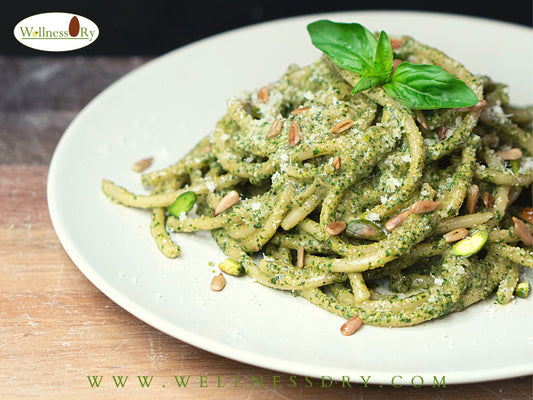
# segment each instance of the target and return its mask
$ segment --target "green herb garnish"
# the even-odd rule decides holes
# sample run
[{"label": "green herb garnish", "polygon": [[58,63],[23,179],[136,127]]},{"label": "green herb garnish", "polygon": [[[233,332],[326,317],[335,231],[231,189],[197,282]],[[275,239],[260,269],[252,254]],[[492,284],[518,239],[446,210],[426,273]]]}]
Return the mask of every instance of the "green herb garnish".
[{"label": "green herb garnish", "polygon": [[392,73],[393,61],[393,53],[389,38],[385,32],[381,31],[378,39],[367,29],[358,23],[337,23],[327,20],[319,20],[307,26],[313,45],[329,56],[331,60],[341,68],[355,73],[361,76],[351,93],[354,93],[381,85],[387,94],[402,104],[412,109],[435,109],[444,108],[467,107],[475,105],[478,101],[476,94],[463,82],[436,65],[414,64],[407,62],[402,62]]}]

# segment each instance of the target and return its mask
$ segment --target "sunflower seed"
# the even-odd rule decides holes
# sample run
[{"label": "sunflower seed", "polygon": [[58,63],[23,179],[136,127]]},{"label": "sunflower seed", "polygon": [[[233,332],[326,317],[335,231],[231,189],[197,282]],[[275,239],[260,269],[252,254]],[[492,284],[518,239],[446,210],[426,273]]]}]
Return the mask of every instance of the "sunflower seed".
[{"label": "sunflower seed", "polygon": [[348,118],[334,125],[330,130],[331,133],[338,134],[343,132],[349,129],[354,125],[354,121],[352,119]]},{"label": "sunflower seed", "polygon": [[215,208],[214,215],[212,216],[216,216],[223,212],[227,210],[239,202],[240,197],[238,192],[234,190],[232,190],[222,198]]},{"label": "sunflower seed", "polygon": [[351,336],[361,327],[363,320],[357,316],[354,316],[346,321],[341,327],[340,330],[343,336]]},{"label": "sunflower seed", "polygon": [[141,172],[151,166],[153,159],[153,157],[149,157],[149,158],[142,159],[134,163],[131,168],[134,172]]},{"label": "sunflower seed", "polygon": [[337,235],[339,234],[346,229],[347,224],[343,221],[336,221],[329,224],[325,227],[325,230],[328,234],[333,235]]}]

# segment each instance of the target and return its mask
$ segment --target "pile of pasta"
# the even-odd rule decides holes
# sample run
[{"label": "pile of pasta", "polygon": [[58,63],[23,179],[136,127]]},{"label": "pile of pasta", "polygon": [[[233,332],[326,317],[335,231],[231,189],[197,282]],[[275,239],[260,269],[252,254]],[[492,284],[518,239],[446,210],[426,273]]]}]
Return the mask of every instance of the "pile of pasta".
[{"label": "pile of pasta", "polygon": [[[378,87],[351,95],[358,76],[335,66],[325,55],[305,68],[292,65],[278,81],[228,99],[227,113],[218,122],[214,131],[172,167],[142,174],[142,182],[152,194],[134,194],[104,179],[102,190],[115,203],[152,210],[151,230],[159,249],[170,258],[179,255],[180,249],[168,233],[209,230],[223,252],[258,283],[275,289],[290,291],[329,311],[349,319],[356,318],[366,324],[391,327],[409,326],[459,311],[492,294],[501,305],[510,301],[520,280],[520,266],[533,268],[530,238],[533,227],[529,208],[533,175],[532,108],[511,107],[505,85],[469,73],[464,66],[439,51],[404,36],[394,58],[413,62],[439,65],[473,89],[481,102],[467,109],[411,110],[399,104]],[[180,195],[192,191],[196,196],[193,211],[172,216],[167,210]],[[471,254],[460,254],[453,247],[479,232],[486,232],[486,240]]]}]

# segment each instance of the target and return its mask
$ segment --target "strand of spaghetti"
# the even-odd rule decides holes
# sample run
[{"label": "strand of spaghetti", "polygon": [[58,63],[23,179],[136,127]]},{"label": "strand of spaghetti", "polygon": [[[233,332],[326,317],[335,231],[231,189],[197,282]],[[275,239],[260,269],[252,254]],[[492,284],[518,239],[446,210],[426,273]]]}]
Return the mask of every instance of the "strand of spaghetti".
[{"label": "strand of spaghetti", "polygon": [[[102,182],[102,192],[112,201],[127,206],[139,208],[153,208],[168,207],[181,194],[187,191],[191,191],[197,194],[208,194],[210,191],[210,186],[205,181],[196,185],[184,188],[172,193],[164,193],[152,195],[138,195],[130,192],[124,188],[115,184],[105,178]],[[227,174],[212,180],[216,189],[223,189],[231,187],[242,181],[242,178]]]},{"label": "strand of spaghetti", "polygon": [[235,239],[244,239],[258,232],[258,228],[264,225],[270,213],[269,207],[258,207],[259,204],[275,204],[277,196],[272,190],[250,199],[247,199],[233,206],[230,213],[228,213],[227,220],[224,228],[227,235]]},{"label": "strand of spaghetti", "polygon": [[526,186],[530,185],[533,181],[533,170],[532,170],[525,174],[515,174],[509,171],[500,171],[488,168],[480,164],[476,163],[475,172],[475,176],[477,179],[501,185],[520,186]]},{"label": "strand of spaghetti", "polygon": [[501,257],[505,257],[507,259],[525,266],[529,268],[533,268],[533,256],[532,252],[520,247],[511,246],[503,243],[499,244],[489,243],[486,249],[493,251]]},{"label": "strand of spaghetti", "polygon": [[265,243],[274,235],[281,222],[288,211],[288,206],[290,205],[295,189],[289,181],[277,197],[276,195],[275,205],[272,209],[270,215],[261,228],[241,241],[240,245],[246,252],[257,251],[262,248]]},{"label": "strand of spaghetti", "polygon": [[315,192],[311,193],[307,199],[298,207],[291,209],[284,218],[281,223],[281,227],[285,230],[289,230],[293,228],[301,221],[305,218],[314,210],[321,204],[324,195],[322,190],[318,190]]},{"label": "strand of spaghetti", "polygon": [[334,301],[344,306],[354,306],[354,297],[353,292],[344,285],[344,283],[334,283],[327,287],[329,290]]},{"label": "strand of spaghetti", "polygon": [[226,114],[216,125],[213,137],[213,152],[224,169],[233,174],[245,178],[250,178],[255,181],[259,182],[267,178],[275,172],[275,165],[274,160],[269,159],[264,162],[246,162],[242,160],[245,157],[243,152],[229,146],[232,139],[238,132],[236,124]]},{"label": "strand of spaghetti", "polygon": [[192,185],[196,185],[203,182],[203,173],[200,169],[196,169],[191,171],[190,171],[188,175],[189,175],[190,184]]},{"label": "strand of spaghetti", "polygon": [[[268,280],[268,286],[282,290],[300,290],[303,288],[311,288],[320,287],[334,283],[345,281],[346,277],[344,274],[330,273],[314,269],[301,269],[295,266],[291,263],[282,263],[270,261],[266,259],[262,259],[259,264],[259,270],[263,281]],[[252,276],[257,280],[257,276]]]},{"label": "strand of spaghetti", "polygon": [[511,187],[506,185],[501,185],[496,188],[494,195],[494,204],[491,210],[493,217],[486,223],[487,229],[492,229],[500,222],[504,215],[509,202],[509,195]]},{"label": "strand of spaghetti", "polygon": [[166,257],[170,258],[174,258],[178,257],[181,253],[181,248],[173,242],[166,230],[165,225],[165,210],[162,208],[154,208],[152,211],[152,218],[150,228],[152,237],[153,237],[156,244],[159,249]]},{"label": "strand of spaghetti", "polygon": [[[497,244],[500,243],[515,243],[519,241],[521,237],[517,233],[514,227],[507,229],[495,229],[490,232],[488,238],[489,242],[493,242]],[[529,223],[528,230],[533,233],[533,227]]]},{"label": "strand of spaghetti", "polygon": [[441,235],[448,232],[461,228],[470,228],[486,224],[490,220],[494,217],[494,213],[490,211],[486,211],[477,213],[457,216],[439,221],[435,233]]},{"label": "strand of spaghetti", "polygon": [[404,295],[408,295],[422,290],[426,290],[437,282],[433,276],[414,272],[408,273],[404,270],[400,270],[389,275],[389,290]]},{"label": "strand of spaghetti", "polygon": [[506,265],[505,273],[499,283],[496,293],[496,301],[500,304],[506,304],[510,302],[514,296],[514,292],[518,282],[519,278],[519,269],[520,265],[517,263],[511,263],[511,265]]},{"label": "strand of spaghetti", "polygon": [[270,159],[264,162],[252,163],[254,162],[246,162],[240,159],[238,155],[236,154],[224,144],[222,147],[217,146],[215,152],[217,155],[219,162],[221,163],[225,170],[234,175],[244,178],[252,180],[259,183],[272,175],[275,171],[275,165],[274,160]]},{"label": "strand of spaghetti", "polygon": [[324,237],[327,235],[326,231],[326,227],[331,223],[335,221],[336,217],[336,211],[346,189],[339,181],[337,186],[330,187],[323,200],[322,205],[320,216],[320,220],[321,236]]},{"label": "strand of spaghetti", "polygon": [[470,183],[473,175],[475,159],[475,146],[468,146],[463,149],[461,161],[452,177],[452,188],[445,197],[442,205],[436,213],[441,220],[450,216],[453,216],[457,214],[465,198],[470,187]]},{"label": "strand of spaghetti", "polygon": [[188,175],[180,175],[171,178],[167,180],[159,180],[153,184],[153,188],[151,192],[152,195],[173,192],[175,192],[181,188],[187,183],[188,179]]},{"label": "strand of spaghetti", "polygon": [[358,272],[351,273],[347,273],[348,277],[353,294],[355,304],[359,303],[370,298],[370,292],[367,287],[363,277],[362,273]]},{"label": "strand of spaghetti", "polygon": [[242,241],[248,238],[257,234],[258,230],[253,224],[246,224],[245,222],[245,226],[239,225],[233,225],[224,227],[226,234],[233,239]]},{"label": "strand of spaghetti", "polygon": [[264,248],[264,256],[263,258],[276,263],[281,264],[291,264],[293,259],[290,248],[282,246],[276,246],[270,241]]},{"label": "strand of spaghetti", "polygon": [[197,231],[204,230],[208,231],[220,228],[227,224],[227,220],[224,215],[220,215],[215,217],[200,216],[195,218],[188,218],[182,219],[172,216],[168,216],[166,224],[168,228],[175,232],[193,232]]},{"label": "strand of spaghetti", "polygon": [[374,179],[365,179],[358,182],[356,186],[352,186],[350,190],[346,191],[343,200],[339,206],[338,213],[340,220],[348,221],[356,216],[360,216],[366,210],[370,208],[380,201],[383,192],[376,188],[377,184]]},{"label": "strand of spaghetti", "polygon": [[297,233],[285,233],[281,234],[280,232],[276,233],[269,242],[276,246],[294,250],[298,250],[300,247],[304,247],[305,251],[310,253],[331,254],[335,253],[325,244],[306,232],[300,231],[298,229]]},{"label": "strand of spaghetti", "polygon": [[427,155],[428,161],[436,161],[458,149],[467,141],[473,128],[476,126],[479,114],[479,111],[472,111],[465,116],[457,129],[454,129],[452,134],[444,140],[438,142],[428,147]]}]

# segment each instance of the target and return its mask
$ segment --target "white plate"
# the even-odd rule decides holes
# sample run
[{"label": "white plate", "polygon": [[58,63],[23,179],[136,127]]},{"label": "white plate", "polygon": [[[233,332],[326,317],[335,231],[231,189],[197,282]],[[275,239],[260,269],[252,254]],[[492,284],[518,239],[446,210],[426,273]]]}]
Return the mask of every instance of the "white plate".
[{"label": "white plate", "polygon": [[426,384],[433,384],[434,375],[448,384],[514,377],[533,373],[533,353],[532,296],[502,307],[486,301],[444,319],[410,328],[389,329],[366,326],[353,336],[344,338],[338,331],[343,320],[289,294],[265,288],[245,277],[229,277],[226,289],[215,294],[208,288],[215,269],[207,263],[223,261],[224,257],[208,234],[181,234],[177,238],[184,252],[178,260],[167,260],[155,247],[149,233],[150,213],[111,204],[100,192],[101,178],[108,178],[134,191],[143,192],[139,175],[130,171],[131,164],[147,155],[156,157],[152,170],[174,163],[198,141],[213,130],[215,123],[225,112],[226,99],[244,89],[257,88],[278,78],[290,63],[308,64],[320,54],[310,43],[306,29],[307,23],[320,18],[361,23],[372,30],[385,30],[390,34],[409,34],[426,43],[441,49],[462,62],[473,72],[487,74],[510,85],[511,99],[518,104],[532,103],[533,37],[530,29],[505,23],[453,15],[407,12],[351,12],[299,17],[266,23],[225,33],[176,50],[145,65],[120,80],[94,99],[73,121],[61,139],[50,166],[48,185],[48,200],[52,221],[63,246],[76,265],[106,295],[140,319],[166,333],[200,348],[240,361],[292,374],[339,379],[346,375],[356,383],[370,376],[369,383],[390,384],[395,375],[395,383],[409,384],[413,376],[421,376]]}]

